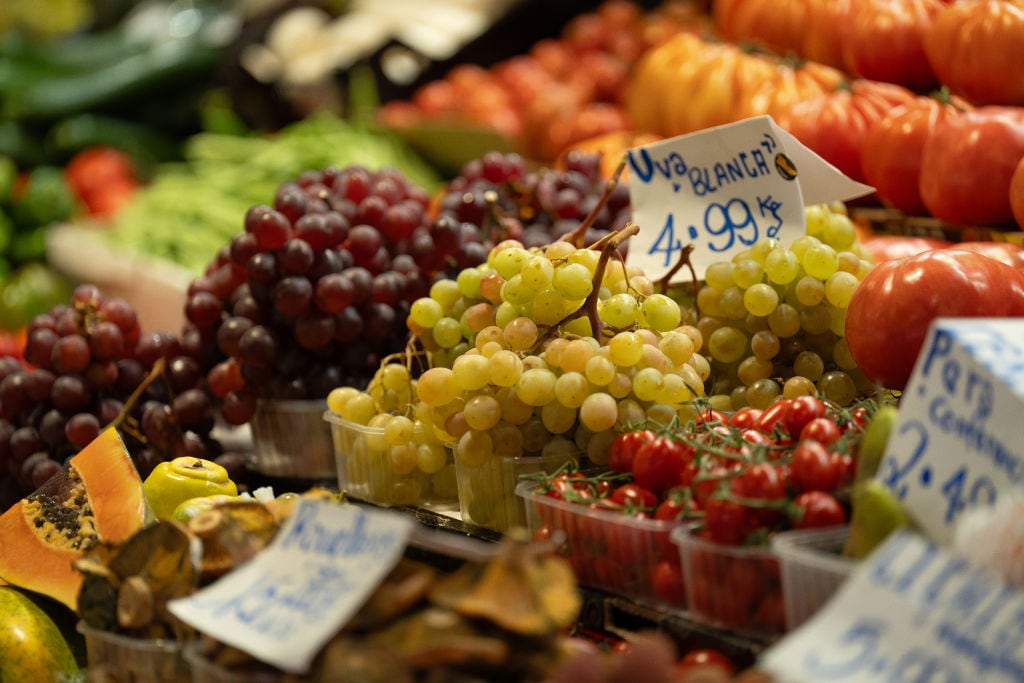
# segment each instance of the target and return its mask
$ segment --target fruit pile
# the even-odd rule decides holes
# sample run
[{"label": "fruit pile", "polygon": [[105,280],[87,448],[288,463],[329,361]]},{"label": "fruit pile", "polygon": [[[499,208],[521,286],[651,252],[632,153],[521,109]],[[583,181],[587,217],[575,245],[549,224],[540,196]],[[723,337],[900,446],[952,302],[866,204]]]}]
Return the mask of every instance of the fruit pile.
[{"label": "fruit pile", "polygon": [[139,327],[135,310],[122,299],[107,298],[93,285],[81,285],[75,289],[68,304],[58,304],[28,324],[24,355],[26,366],[9,357],[0,360],[0,507],[6,508],[56,474],[67,458],[93,441],[104,427],[115,424],[124,436],[138,469],[144,477],[158,462],[180,455],[219,457],[223,449],[209,436],[215,421],[201,368],[199,339],[187,333],[180,336],[167,332],[144,333]]}]

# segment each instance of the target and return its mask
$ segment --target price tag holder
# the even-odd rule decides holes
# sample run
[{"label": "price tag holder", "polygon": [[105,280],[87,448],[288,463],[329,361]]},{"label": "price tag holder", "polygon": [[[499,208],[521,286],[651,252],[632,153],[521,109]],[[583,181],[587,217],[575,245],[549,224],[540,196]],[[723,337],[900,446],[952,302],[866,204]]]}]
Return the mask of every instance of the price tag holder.
[{"label": "price tag holder", "polygon": [[321,501],[301,500],[272,543],[250,562],[190,596],[167,603],[169,610],[177,617],[202,632],[289,673],[305,674],[319,651],[355,613],[400,559],[415,521],[398,514]]},{"label": "price tag holder", "polygon": [[940,319],[933,321],[907,387],[901,399],[899,421],[889,441],[879,469],[879,477],[898,495],[919,527],[935,542],[949,543],[960,515],[972,506],[994,504],[1002,493],[1024,486],[1024,445],[1020,438],[1020,421],[1024,411],[1024,319],[973,319]]},{"label": "price tag holder", "polygon": [[1016,683],[1024,680],[1024,593],[970,566],[966,559],[950,553],[913,532],[901,531],[894,534],[859,566],[829,602],[816,615],[763,653],[757,664],[785,683]]},{"label": "price tag holder", "polygon": [[629,241],[627,264],[640,266],[652,280],[660,278],[676,264],[682,250],[691,243],[694,247],[689,259],[700,278],[709,263],[730,258],[763,237],[774,237],[787,244],[805,232],[804,206],[853,198],[871,193],[873,188],[852,180],[779,127],[770,117],[763,115],[638,147],[628,151],[629,184],[633,219],[641,231]]}]

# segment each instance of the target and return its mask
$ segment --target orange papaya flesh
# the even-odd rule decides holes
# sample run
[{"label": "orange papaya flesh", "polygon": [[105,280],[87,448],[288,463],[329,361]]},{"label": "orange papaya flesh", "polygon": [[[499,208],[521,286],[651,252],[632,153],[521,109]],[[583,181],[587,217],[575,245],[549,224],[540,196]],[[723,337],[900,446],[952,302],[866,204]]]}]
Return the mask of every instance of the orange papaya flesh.
[{"label": "orange papaya flesh", "polygon": [[147,523],[148,511],[140,477],[116,428],[108,428],[71,459],[63,471],[0,516],[0,578],[13,585],[49,596],[75,611],[83,577],[71,564],[99,540],[114,542],[126,540]]}]

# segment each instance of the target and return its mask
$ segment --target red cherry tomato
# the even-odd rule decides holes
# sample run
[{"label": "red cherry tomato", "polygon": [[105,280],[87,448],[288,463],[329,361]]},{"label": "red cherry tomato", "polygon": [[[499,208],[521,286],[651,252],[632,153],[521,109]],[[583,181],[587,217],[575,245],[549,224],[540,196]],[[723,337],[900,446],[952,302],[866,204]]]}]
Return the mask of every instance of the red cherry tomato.
[{"label": "red cherry tomato", "polygon": [[656,507],[653,518],[660,521],[678,521],[687,519],[700,509],[689,488],[685,486],[678,486],[668,490],[663,500]]},{"label": "red cherry tomato", "polygon": [[789,481],[800,491],[815,491],[833,492],[840,484],[841,464],[821,443],[812,439],[802,439],[794,450],[789,463],[790,471]]},{"label": "red cherry tomato", "polygon": [[669,437],[658,437],[652,441],[641,446],[634,455],[632,471],[635,483],[659,495],[666,490],[680,483],[683,470],[690,460],[691,449],[685,444]]},{"label": "red cherry tomato", "polygon": [[823,400],[814,396],[799,396],[791,400],[782,417],[782,422],[789,434],[793,437],[798,437],[805,425],[817,418],[825,418],[827,407]]},{"label": "red cherry tomato", "polygon": [[836,442],[842,435],[842,430],[833,420],[825,417],[819,417],[810,421],[803,427],[799,433],[799,440],[812,439],[819,442],[824,446],[829,446]]},{"label": "red cherry tomato", "polygon": [[621,433],[615,437],[609,447],[608,456],[608,468],[615,472],[622,473],[631,472],[634,457],[638,449],[643,445],[655,439],[656,435],[653,431],[644,429]]},{"label": "red cherry tomato", "polygon": [[651,587],[656,595],[670,604],[678,605],[685,603],[685,585],[683,571],[677,555],[675,560],[667,559],[662,559],[655,564],[651,573]]},{"label": "red cherry tomato", "polygon": [[658,496],[648,489],[634,483],[627,483],[614,488],[610,494],[608,500],[614,504],[619,505],[632,510],[644,510],[653,509],[658,506],[659,502]]},{"label": "red cherry tomato", "polygon": [[753,519],[748,508],[738,504],[724,499],[712,498],[705,503],[704,511],[705,515],[704,520],[705,531],[710,539],[718,543],[728,545],[741,545],[745,540],[754,526]]},{"label": "red cherry tomato", "polygon": [[783,417],[788,409],[792,399],[779,399],[764,410],[755,425],[755,428],[768,434],[772,434],[778,425],[784,427],[782,421]]},{"label": "red cherry tomato", "polygon": [[741,429],[745,429],[754,428],[763,411],[760,409],[747,406],[734,412],[728,421],[731,426]]},{"label": "red cherry tomato", "polygon": [[845,524],[847,520],[846,511],[836,498],[830,494],[820,491],[808,491],[797,496],[794,500],[794,504],[797,511],[793,520],[794,528],[799,529],[818,528]]},{"label": "red cherry tomato", "polygon": [[778,468],[771,464],[765,463],[756,463],[751,465],[739,476],[735,477],[731,480],[730,488],[734,495],[747,499],[765,501],[776,501],[785,498],[785,483]]}]

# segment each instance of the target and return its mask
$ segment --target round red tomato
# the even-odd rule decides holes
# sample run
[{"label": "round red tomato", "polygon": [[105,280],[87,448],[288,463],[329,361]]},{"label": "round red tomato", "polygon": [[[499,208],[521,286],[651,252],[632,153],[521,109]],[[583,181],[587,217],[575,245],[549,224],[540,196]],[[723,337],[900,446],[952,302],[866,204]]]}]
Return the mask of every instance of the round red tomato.
[{"label": "round red tomato", "polygon": [[1015,223],[1010,202],[1010,182],[1017,165],[1024,154],[1024,108],[989,106],[962,113],[939,121],[924,146],[921,163],[920,186],[922,200],[932,215],[950,223],[969,225],[1001,225]]},{"label": "round red tomato", "polygon": [[731,492],[735,495],[745,499],[763,501],[777,501],[785,498],[785,482],[776,466],[766,463],[756,463],[748,466],[739,476],[732,478],[730,486]]},{"label": "round red tomato", "polygon": [[832,92],[796,103],[779,117],[778,124],[827,161],[854,180],[865,181],[860,160],[864,139],[871,126],[894,107],[909,101],[914,97],[912,92],[898,85],[865,79],[856,79],[841,86]]},{"label": "round red tomato", "polygon": [[[966,102],[958,98],[919,96],[887,112],[868,129],[863,141],[860,159],[865,181],[876,188],[877,195],[883,202],[908,214],[919,215],[927,211],[919,190],[922,157],[926,140],[939,122],[970,108]],[[907,240],[928,238],[896,238]]]},{"label": "round red tomato", "polygon": [[826,414],[827,406],[823,400],[814,396],[801,396],[792,399],[782,417],[782,422],[789,434],[793,437],[799,437],[802,430],[807,424],[816,418],[823,418]]},{"label": "round red tomato", "polygon": [[616,487],[609,496],[609,499],[613,504],[622,506],[628,509],[634,510],[653,510],[659,503],[658,496],[648,489],[633,483],[629,483]]},{"label": "round red tomato", "polygon": [[645,429],[621,433],[613,439],[609,447],[607,465],[613,472],[624,473],[631,472],[634,458],[637,451],[641,446],[655,439],[656,435],[653,431]]},{"label": "round red tomato", "polygon": [[1024,269],[1024,245],[1007,242],[981,241],[955,243],[955,248],[979,253],[1018,269]]},{"label": "round red tomato", "polygon": [[940,81],[976,105],[991,104],[1024,105],[1024,80],[1017,75],[1024,60],[1024,4],[1021,0],[974,0],[970,2],[952,2],[936,16],[924,37],[925,52]]},{"label": "round red tomato", "polygon": [[935,73],[924,52],[923,36],[945,4],[940,0],[902,0],[898,2],[852,2],[850,8],[850,17],[844,42],[844,65],[848,71],[862,77],[902,85],[919,92],[935,87],[938,83]]},{"label": "round red tomato", "polygon": [[870,254],[875,262],[895,260],[915,255],[925,251],[950,247],[953,243],[945,239],[911,236],[887,235],[874,235],[861,239],[861,243]]},{"label": "round red tomato", "polygon": [[840,478],[840,463],[821,443],[808,439],[801,441],[793,451],[790,462],[790,481],[799,491],[819,491],[830,492],[835,490],[839,484]]},{"label": "round red tomato", "polygon": [[654,520],[675,522],[688,518],[699,509],[690,489],[684,486],[679,486],[668,490],[665,494],[664,498],[656,508],[653,516]]},{"label": "round red tomato", "polygon": [[794,515],[793,524],[794,528],[799,529],[817,528],[841,525],[847,522],[846,511],[836,498],[830,494],[822,491],[808,491],[797,496],[794,500],[794,504],[797,511]]},{"label": "round red tomato", "polygon": [[936,317],[1003,317],[1024,315],[1024,276],[1017,270],[977,253],[954,249],[927,251],[906,259],[878,264],[868,273],[855,290],[848,307],[845,325],[845,337],[854,360],[867,377],[889,389],[904,389],[931,323]]},{"label": "round red tomato", "polygon": [[705,505],[704,527],[709,538],[718,543],[729,545],[741,545],[754,527],[754,521],[749,509],[736,503],[722,499],[712,498]]},{"label": "round red tomato", "polygon": [[838,440],[842,434],[841,428],[831,419],[824,417],[818,417],[808,422],[799,433],[799,440],[809,439],[814,440],[825,446],[830,446]]},{"label": "round red tomato", "polygon": [[637,451],[633,460],[632,473],[636,484],[659,495],[664,491],[680,483],[683,469],[689,463],[690,447],[683,443],[669,437],[657,437],[652,441],[641,446]]},{"label": "round red tomato", "polygon": [[740,429],[754,428],[763,411],[760,409],[747,406],[735,411],[728,419],[730,426]]},{"label": "round red tomato", "polygon": [[778,426],[784,429],[783,417],[788,410],[791,399],[779,399],[763,411],[753,427],[767,434],[771,434]]}]

